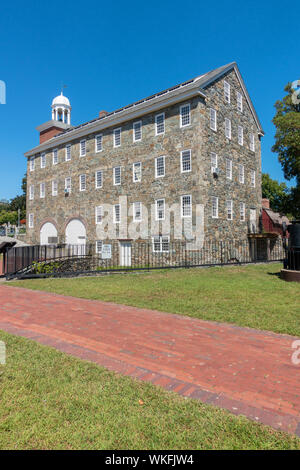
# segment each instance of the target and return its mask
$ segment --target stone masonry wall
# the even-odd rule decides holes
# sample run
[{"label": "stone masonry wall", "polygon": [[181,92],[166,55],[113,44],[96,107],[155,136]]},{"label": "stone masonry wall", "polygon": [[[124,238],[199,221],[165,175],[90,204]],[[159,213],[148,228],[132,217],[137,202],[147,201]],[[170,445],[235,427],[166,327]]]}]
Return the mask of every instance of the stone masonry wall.
[{"label": "stone masonry wall", "polygon": [[[191,106],[191,125],[181,129],[179,123],[179,108],[184,102],[168,107],[158,112],[142,116],[142,141],[134,143],[132,125],[137,119],[122,125],[121,147],[113,147],[113,127],[103,131],[103,151],[95,153],[95,134],[86,135],[86,157],[79,157],[79,147],[80,139],[71,141],[71,161],[65,161],[65,146],[51,147],[46,153],[46,168],[40,168],[40,155],[36,157],[35,170],[30,172],[28,163],[28,191],[31,184],[35,185],[35,194],[32,202],[27,195],[27,243],[39,244],[40,239],[40,227],[47,221],[53,222],[57,227],[60,244],[65,241],[65,230],[67,222],[73,218],[80,218],[86,226],[88,243],[97,240],[95,217],[95,207],[105,203],[117,204],[119,196],[127,195],[129,207],[133,202],[141,202],[149,209],[156,199],[164,198],[166,204],[180,203],[180,196],[188,194],[192,195],[193,211],[193,224],[195,224],[195,204],[204,204],[204,240],[233,239],[247,239],[250,208],[256,208],[258,218],[261,205],[261,168],[260,143],[256,124],[243,95],[243,114],[238,111],[236,105],[236,90],[242,91],[235,72],[231,71],[226,77],[231,86],[231,103],[227,104],[224,99],[224,76],[206,88],[207,99],[196,97],[188,101]],[[192,171],[188,173],[181,173],[180,164],[180,152],[190,148],[192,152]],[[155,178],[155,157],[165,155],[166,176],[161,178]],[[155,115],[165,111],[165,135],[155,136]],[[210,152],[217,152],[221,172],[219,178],[215,179],[211,172]],[[133,183],[132,166],[134,162],[142,162],[142,182]],[[219,219],[211,219],[211,196],[219,196]],[[217,133],[211,130],[209,124],[209,107],[215,108],[217,112]],[[227,180],[225,174],[225,161],[226,155],[233,160],[233,181]],[[233,199],[234,218],[231,222],[226,219],[225,208],[225,199]],[[122,185],[113,186],[113,170],[115,166],[122,166]],[[225,117],[231,118],[232,136],[230,141],[225,138],[224,125]],[[95,189],[95,170],[103,170],[103,188]],[[64,181],[69,175],[72,179],[72,192],[67,198],[64,193]],[[238,163],[243,163],[245,167],[245,184],[238,183]],[[244,129],[244,146],[239,146],[237,139],[237,125],[242,125]],[[246,221],[241,223],[239,215],[239,202],[246,202]],[[79,177],[82,173],[87,175],[86,191],[79,192]],[[256,188],[250,188],[250,169],[256,169]],[[255,136],[255,154],[249,148],[249,134],[252,130]],[[58,148],[58,165],[52,165],[52,148]],[[52,196],[52,180],[58,180],[58,196]],[[39,185],[42,181],[46,183],[46,191],[45,198],[41,198]],[[34,229],[28,227],[29,213],[34,213]],[[156,234],[166,234],[160,222]],[[132,216],[127,222],[132,223]]]},{"label": "stone masonry wall", "polygon": [[[205,90],[208,95],[205,106],[201,106],[200,112],[201,116],[201,149],[199,154],[201,173],[204,183],[203,192],[201,196],[206,208],[205,215],[206,239],[242,239],[247,236],[250,212],[250,208],[256,209],[256,224],[259,229],[259,219],[261,208],[261,147],[256,124],[235,72],[231,71],[225,76],[213,83]],[[218,156],[218,165],[220,173],[218,178],[214,178],[211,171],[211,152],[215,152]],[[219,197],[219,218],[215,219],[211,217],[211,204],[212,196]],[[214,108],[217,113],[217,132],[210,129],[210,108]],[[226,220],[226,199],[233,200],[233,220]],[[231,97],[230,104],[226,102],[224,96],[224,79],[231,85]],[[232,180],[226,179],[226,158],[232,159]],[[238,111],[237,107],[236,90],[243,94],[243,112]],[[225,118],[231,119],[231,139],[225,138]],[[244,146],[238,144],[238,125],[243,126],[244,138]],[[240,221],[239,206],[240,201],[245,203],[245,221]],[[239,183],[238,164],[244,164],[244,183]],[[250,186],[250,170],[255,170],[256,180],[255,189]],[[255,152],[250,151],[250,132],[255,135]]]}]

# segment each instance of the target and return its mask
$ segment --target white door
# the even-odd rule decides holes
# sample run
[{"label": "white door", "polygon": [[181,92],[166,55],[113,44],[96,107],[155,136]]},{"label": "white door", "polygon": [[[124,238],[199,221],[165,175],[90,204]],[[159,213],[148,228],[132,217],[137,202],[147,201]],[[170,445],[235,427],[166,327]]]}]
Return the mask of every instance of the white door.
[{"label": "white door", "polygon": [[56,227],[52,223],[48,222],[46,222],[42,227],[40,231],[40,245],[56,244],[58,241],[58,235]]},{"label": "white door", "polygon": [[86,230],[84,224],[78,219],[72,219],[68,224],[66,228],[66,245],[72,245],[73,254],[77,255],[84,255],[86,246]]},{"label": "white door", "polygon": [[131,242],[120,242],[120,265],[123,266],[131,266]]},{"label": "white door", "polygon": [[256,210],[254,209],[250,209],[250,233],[256,233]]}]

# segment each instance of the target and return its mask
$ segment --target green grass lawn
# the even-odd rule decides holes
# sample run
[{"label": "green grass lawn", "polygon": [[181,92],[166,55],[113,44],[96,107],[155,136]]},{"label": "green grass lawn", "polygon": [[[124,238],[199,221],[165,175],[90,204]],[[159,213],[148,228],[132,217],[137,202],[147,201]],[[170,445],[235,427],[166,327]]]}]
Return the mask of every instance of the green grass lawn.
[{"label": "green grass lawn", "polygon": [[185,269],[119,274],[95,277],[60,279],[51,278],[19,281],[6,284],[90,299],[96,299],[186,315],[207,320],[232,323],[243,326],[300,336],[300,284],[285,282],[277,276],[281,268],[281,264],[262,264],[256,265],[212,268],[206,269]]},{"label": "green grass lawn", "polygon": [[214,449],[300,449],[300,440],[284,433],[277,432],[268,427],[250,421],[242,417],[236,417],[223,410],[192,400],[183,398],[157,387],[114,374],[94,364],[77,359],[23,338],[13,336],[0,331],[0,340],[5,341],[7,350],[7,364],[0,367],[0,449]]}]

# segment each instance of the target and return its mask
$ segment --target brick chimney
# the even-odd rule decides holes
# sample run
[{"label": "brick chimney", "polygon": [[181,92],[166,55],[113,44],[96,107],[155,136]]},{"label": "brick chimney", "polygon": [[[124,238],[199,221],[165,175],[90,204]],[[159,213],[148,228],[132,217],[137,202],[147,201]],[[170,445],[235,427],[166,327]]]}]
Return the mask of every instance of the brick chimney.
[{"label": "brick chimney", "polygon": [[56,135],[61,133],[71,127],[70,125],[56,121],[51,120],[41,125],[36,128],[40,134],[40,144],[41,144],[52,138]]},{"label": "brick chimney", "polygon": [[263,198],[262,201],[262,207],[268,209],[270,209],[270,203],[269,199],[265,198]]},{"label": "brick chimney", "polygon": [[105,117],[108,113],[107,111],[103,110],[102,109],[99,113],[99,118],[101,118]]}]

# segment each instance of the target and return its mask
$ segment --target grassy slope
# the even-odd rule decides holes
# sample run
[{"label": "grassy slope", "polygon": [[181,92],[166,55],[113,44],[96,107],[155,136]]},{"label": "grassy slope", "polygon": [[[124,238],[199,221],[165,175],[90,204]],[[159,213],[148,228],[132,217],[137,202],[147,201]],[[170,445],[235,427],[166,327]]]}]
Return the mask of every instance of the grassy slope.
[{"label": "grassy slope", "polygon": [[188,400],[148,384],[138,382],[126,377],[118,376],[94,364],[76,359],[26,339],[17,337],[0,332],[0,340],[6,341],[7,351],[7,364],[0,367],[0,449],[300,449],[300,440],[249,421],[241,417],[236,417],[224,411],[192,400]]},{"label": "grassy slope", "polygon": [[280,271],[281,265],[277,264],[255,265],[240,267],[228,267],[204,269],[173,270],[158,272],[140,273],[71,279],[43,279],[14,282],[10,285],[20,286],[84,298],[96,299],[186,315],[208,320],[234,323],[238,325],[268,330],[300,336],[300,285],[296,283],[287,283],[278,278],[276,274]]}]

